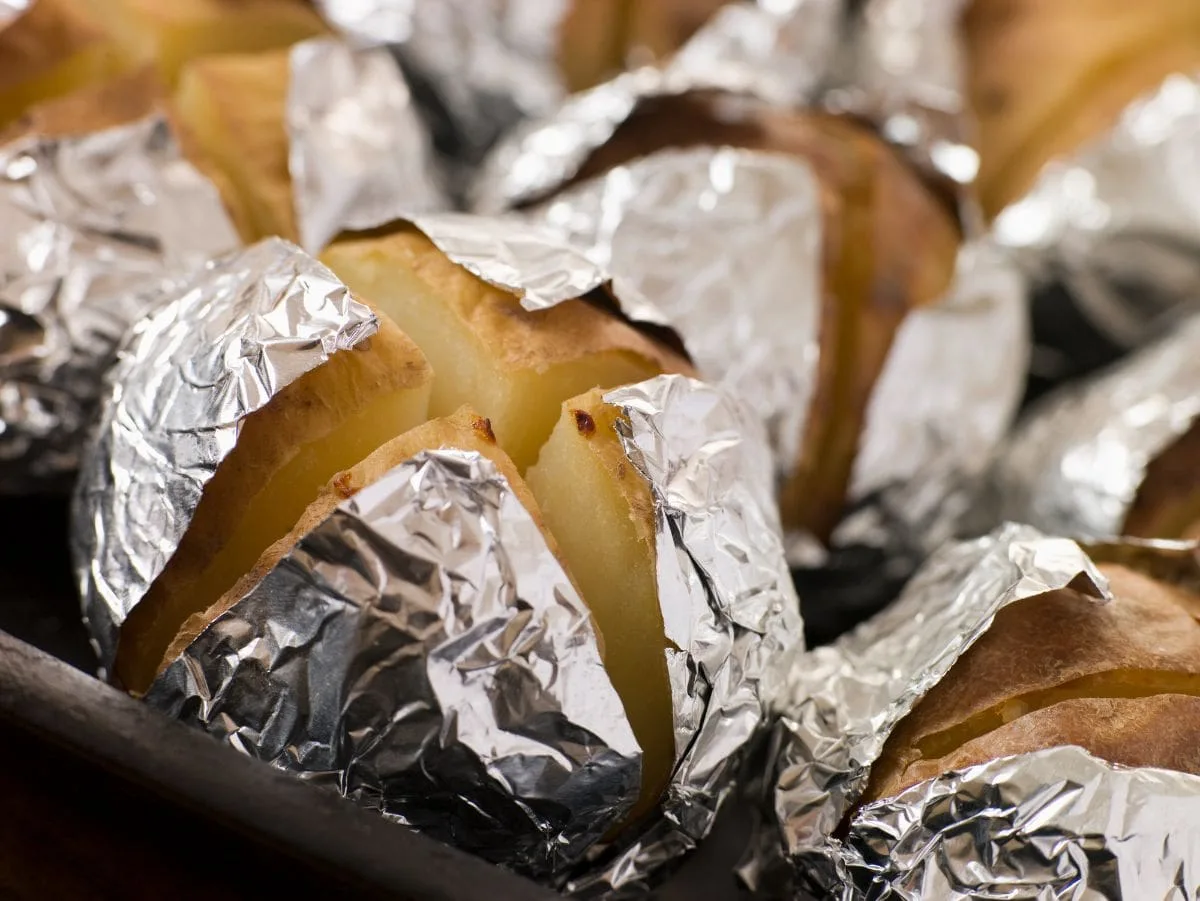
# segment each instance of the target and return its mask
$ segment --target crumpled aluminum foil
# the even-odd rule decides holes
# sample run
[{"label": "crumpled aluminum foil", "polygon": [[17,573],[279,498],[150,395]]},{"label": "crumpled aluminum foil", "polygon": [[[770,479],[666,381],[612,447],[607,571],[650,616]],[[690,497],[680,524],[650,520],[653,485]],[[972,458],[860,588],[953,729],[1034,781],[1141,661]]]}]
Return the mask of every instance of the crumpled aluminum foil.
[{"label": "crumpled aluminum foil", "polygon": [[543,878],[571,864],[621,818],[639,792],[642,754],[604,668],[589,613],[531,517],[494,464],[477,453],[445,449],[422,452],[346,501],[297,545],[250,593],[215,621],[157,678],[145,701],[247,753],[333,789],[387,816],[491,859]]},{"label": "crumpled aluminum foil", "polygon": [[[1030,527],[1009,525],[980,540],[946,546],[930,559],[892,606],[831,646],[816,648],[794,671],[779,728],[782,741],[773,802],[785,849],[801,884],[816,897],[837,897],[838,888],[849,881],[849,868],[857,856],[857,839],[846,843],[833,836],[865,786],[871,764],[877,759],[890,733],[990,625],[996,613],[1007,604],[1068,585],[1100,600],[1108,599],[1107,581],[1076,543],[1046,537]],[[857,815],[849,824],[852,834],[858,827]],[[842,898],[858,897],[845,889]]]},{"label": "crumpled aluminum foil", "polygon": [[501,133],[522,118],[547,113],[567,94],[557,64],[557,34],[567,7],[566,0],[445,0],[433,3],[398,0],[317,0],[317,7],[329,23],[357,44],[369,46],[392,45],[422,102],[441,129],[442,150],[468,162],[478,160]]},{"label": "crumpled aluminum foil", "polygon": [[128,325],[156,303],[157,293],[211,256],[238,247],[238,239],[214,187],[184,159],[164,119],[155,117],[93,133],[52,139],[26,135],[0,150],[0,491],[20,493],[66,488],[96,414],[103,376]]},{"label": "crumpled aluminum foil", "polygon": [[289,146],[289,164],[300,242],[309,253],[317,253],[342,230],[366,230],[409,214],[448,208],[450,203],[442,187],[442,174],[436,167],[430,135],[401,72],[392,56],[384,49],[356,50],[334,38],[317,38],[294,45],[289,53],[290,79],[286,111]]},{"label": "crumpled aluminum foil", "polygon": [[888,140],[909,150],[914,159],[962,186],[971,183],[978,172],[979,157],[970,140],[969,108],[965,94],[963,51],[958,32],[959,19],[969,0],[867,0],[856,18],[830,105],[862,114],[877,125]]},{"label": "crumpled aluminum foil", "polygon": [[732,789],[742,754],[762,728],[766,713],[782,689],[779,679],[803,644],[799,606],[785,560],[770,475],[770,455],[762,427],[750,409],[721,390],[686,377],[668,375],[606,393],[604,400],[621,408],[627,419],[617,425],[629,461],[650,485],[655,507],[659,598],[668,639],[676,646],[666,652],[674,707],[677,763],[657,817],[630,842],[612,849],[586,872],[566,882],[564,889],[579,898],[638,896],[710,832],[720,807]]},{"label": "crumpled aluminum foil", "polygon": [[827,85],[838,60],[847,12],[847,0],[761,0],[726,4],[681,48],[667,65],[672,71],[700,79],[735,83],[753,81],[761,95],[775,104],[785,106],[804,106],[813,102]]},{"label": "crumpled aluminum foil", "polygon": [[1175,331],[1091,380],[1064,387],[1034,408],[1006,441],[992,467],[986,512],[992,521],[1011,519],[1024,521],[1049,531],[1083,537],[1119,536],[1150,463],[1193,425],[1200,412],[1200,317],[1193,317]]},{"label": "crumpled aluminum foil", "polygon": [[994,233],[1036,284],[1061,284],[1087,321],[1099,334],[1119,348],[1130,349],[1161,332],[1175,314],[1196,311],[1200,288],[1200,180],[1197,176],[1197,149],[1200,145],[1200,74],[1171,76],[1157,89],[1128,107],[1112,130],[1083,146],[1072,156],[1048,164],[1029,193],[996,217]]},{"label": "crumpled aluminum foil", "polygon": [[155,312],[135,324],[111,374],[111,388],[94,443],[81,462],[73,507],[72,552],[86,621],[102,667],[109,670],[115,656],[118,628],[164,568],[181,540],[208,481],[235,446],[241,419],[265,405],[278,391],[337,352],[353,346],[377,331],[377,320],[367,307],[356,301],[330,271],[284,240],[270,239],[210,262],[187,282],[165,289]]}]

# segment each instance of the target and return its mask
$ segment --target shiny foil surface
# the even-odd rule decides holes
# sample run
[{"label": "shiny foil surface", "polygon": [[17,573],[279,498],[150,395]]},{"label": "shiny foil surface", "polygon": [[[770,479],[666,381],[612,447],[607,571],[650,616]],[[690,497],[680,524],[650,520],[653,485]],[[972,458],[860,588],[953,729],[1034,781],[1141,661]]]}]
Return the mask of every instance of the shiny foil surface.
[{"label": "shiny foil surface", "polygon": [[153,684],[147,702],[247,753],[327,787],[380,813],[502,864],[544,878],[570,865],[624,815],[640,786],[641,752],[601,660],[591,616],[530,515],[494,464],[477,453],[444,449],[422,452],[354,495],[298,543],[251,592],[211,623]]},{"label": "shiny foil surface", "polygon": [[710,832],[718,809],[731,791],[743,750],[761,730],[768,707],[780,691],[779,677],[803,643],[797,599],[783,555],[765,435],[753,412],[721,390],[683,376],[667,375],[608,392],[603,399],[624,411],[617,428],[630,463],[649,483],[655,507],[658,593],[668,641],[667,661],[673,701],[677,762],[658,817],[630,841],[623,838],[583,874],[566,882],[565,890],[582,898],[639,895]]},{"label": "shiny foil surface", "polygon": [[335,38],[317,38],[294,45],[289,53],[290,79],[286,110],[290,170],[300,243],[311,253],[317,253],[341,231],[370,229],[409,214],[449,207],[436,166],[430,135],[397,63],[385,49],[355,49]]},{"label": "shiny foil surface", "polygon": [[970,141],[969,109],[966,96],[963,51],[958,32],[959,19],[970,0],[868,0],[856,17],[835,96],[831,98],[831,105],[849,109],[873,121],[889,141],[908,149],[917,162],[962,185],[969,184],[977,174],[979,158]]},{"label": "shiny foil surface", "polygon": [[1114,128],[1080,148],[1074,155],[1047,164],[1030,192],[999,215],[994,224],[994,233],[1036,282],[1061,284],[1089,323],[1116,346],[1129,349],[1159,332],[1173,315],[1198,310],[1200,283],[1200,73],[1171,75],[1159,88],[1127,107]]},{"label": "shiny foil surface", "polygon": [[555,229],[613,274],[614,289],[630,319],[646,319],[644,311],[626,309],[625,297],[641,297],[653,306],[659,323],[670,325],[679,335],[700,372],[746,399],[766,425],[776,456],[775,472],[782,480],[798,457],[814,385],[822,300],[820,188],[810,167],[802,160],[731,148],[660,151],[566,190],[530,213],[531,218]]},{"label": "shiny foil surface", "polygon": [[[1059,786],[1059,804],[1047,806],[1035,837],[1004,849],[1005,860],[997,861],[991,850],[1017,813],[1012,804],[994,809],[996,832],[984,829],[977,819],[966,829],[957,816],[945,816],[945,803],[926,803],[932,790],[927,782],[901,811],[899,799],[891,799],[896,830],[885,835],[871,818],[886,813],[876,804],[853,816],[846,841],[833,836],[862,793],[872,765],[893,729],[987,629],[998,611],[1016,601],[1068,586],[1103,603],[1109,599],[1107,581],[1075,542],[1047,537],[1029,526],[1006,525],[983,539],[945,546],[929,559],[893,605],[832,645],[814,649],[793,670],[780,723],[774,808],[784,849],[794,869],[800,897],[853,899],[885,896],[884,884],[862,891],[850,887],[858,874],[880,864],[895,842],[902,854],[891,862],[898,874],[886,884],[901,897],[918,897],[924,875],[912,881],[915,872],[943,870],[979,881],[1009,869],[1008,854],[1033,862],[1040,853],[1058,861],[1058,853],[1047,850],[1061,843],[1077,848],[1065,859],[1107,854],[1103,845],[1087,844],[1082,821],[1071,812],[1069,791]],[[999,799],[1006,789],[999,787],[987,794],[946,797],[961,808]],[[1117,784],[1100,781],[1114,814],[1113,824],[1119,823],[1124,808]],[[918,843],[927,848],[938,842],[946,851],[941,855],[912,855]],[[904,836],[920,836],[919,841],[898,846]],[[1142,865],[1156,866],[1157,854]],[[1045,868],[1032,878],[1046,878]]]},{"label": "shiny foil surface", "polygon": [[668,64],[673,71],[690,74],[698,78],[735,82],[753,79],[758,86],[760,94],[780,106],[808,106],[827,85],[837,62],[842,40],[848,0],[759,0],[726,4],[685,44]]},{"label": "shiny foil surface", "polygon": [[478,160],[502,132],[524,117],[546,114],[567,94],[558,66],[559,28],[567,9],[567,0],[440,0],[436,3],[405,0],[317,0],[316,5],[329,23],[357,44],[369,46],[389,45],[398,56],[411,82],[419,85],[423,104],[441,127],[445,148],[464,161]]},{"label": "shiny foil surface", "polygon": [[155,304],[161,291],[213,255],[238,247],[238,240],[214,187],[184,159],[164,119],[154,117],[98,132],[51,139],[25,135],[0,150],[0,491],[18,493],[67,488],[96,413],[104,375],[129,324]]},{"label": "shiny foil surface", "polygon": [[34,0],[0,0],[0,29],[13,21],[31,7]]},{"label": "shiny foil surface", "polygon": [[1093,379],[1061,388],[1033,408],[1003,446],[993,466],[986,514],[993,519],[1019,519],[1050,531],[1084,537],[1104,537],[1122,534],[1126,517],[1152,461],[1191,428],[1200,411],[1200,317],[1192,317],[1171,334],[1146,347]]},{"label": "shiny foil surface", "polygon": [[166,565],[191,521],[204,487],[237,443],[240,422],[298,377],[374,333],[378,322],[368,308],[356,301],[329,270],[286,241],[271,238],[209,263],[188,281],[164,291],[154,304],[158,309],[135,324],[113,371],[95,441],[81,462],[73,509],[72,551],[85,618],[103,668],[110,669],[116,652],[117,630]]}]

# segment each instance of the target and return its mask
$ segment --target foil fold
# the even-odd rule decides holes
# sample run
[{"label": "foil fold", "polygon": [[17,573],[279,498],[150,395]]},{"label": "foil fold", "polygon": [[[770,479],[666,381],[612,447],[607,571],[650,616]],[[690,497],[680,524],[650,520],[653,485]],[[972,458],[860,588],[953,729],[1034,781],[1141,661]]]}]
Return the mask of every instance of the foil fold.
[{"label": "foil fold", "polygon": [[494,463],[479,454],[450,448],[423,451],[345,501],[295,546],[256,587],[206,628],[156,680],[145,701],[251,755],[331,789],[383,815],[541,879],[571,864],[623,816],[640,787],[641,753],[602,662],[589,612],[534,521]]},{"label": "foil fold", "polygon": [[94,442],[82,460],[73,503],[72,554],[86,622],[103,669],[111,670],[120,626],[164,568],[185,533],[206,484],[237,443],[240,422],[301,375],[373,334],[379,323],[368,308],[356,301],[329,270],[283,239],[270,239],[210,262],[186,281],[169,287],[150,305],[154,311],[134,324],[111,373],[111,383]]},{"label": "foil fold", "polygon": [[674,711],[677,761],[658,816],[637,835],[623,840],[562,887],[577,898],[624,897],[642,893],[710,832],[719,808],[731,791],[745,753],[762,731],[768,711],[782,688],[779,679],[803,644],[798,602],[784,558],[764,430],[751,410],[723,391],[684,376],[667,375],[605,393],[604,400],[624,412],[616,427],[631,464],[649,484],[655,507],[658,593],[669,646],[667,659]]},{"label": "foil fold", "polygon": [[989,473],[988,501],[983,512],[991,519],[1019,519],[1049,531],[1089,538],[1122,535],[1126,517],[1152,461],[1192,427],[1200,413],[1200,317],[1192,317],[1174,331],[1090,380],[1063,387],[1043,399],[1027,415],[1000,449]]},{"label": "foil fold", "polygon": [[444,193],[428,130],[398,65],[385,49],[355,49],[335,38],[315,38],[292,46],[289,57],[290,79],[286,105],[286,123],[289,140],[289,166],[301,246],[315,255],[341,231],[371,229],[408,214],[448,208],[449,200]]},{"label": "foil fold", "polygon": [[1091,327],[1118,349],[1130,349],[1161,333],[1179,315],[1196,311],[1200,288],[1200,265],[1196,251],[1200,241],[1200,182],[1196,174],[1196,147],[1200,137],[1200,73],[1170,75],[1159,87],[1128,106],[1114,127],[1065,157],[1046,164],[1032,190],[997,216],[992,230],[1036,286],[1060,285]]},{"label": "foil fold", "polygon": [[79,456],[96,416],[104,375],[129,324],[154,306],[163,290],[213,256],[240,244],[214,187],[184,159],[164,119],[158,116],[100,131],[56,138],[28,135],[0,148],[0,424],[0,490],[17,493],[65,489],[79,462]]}]

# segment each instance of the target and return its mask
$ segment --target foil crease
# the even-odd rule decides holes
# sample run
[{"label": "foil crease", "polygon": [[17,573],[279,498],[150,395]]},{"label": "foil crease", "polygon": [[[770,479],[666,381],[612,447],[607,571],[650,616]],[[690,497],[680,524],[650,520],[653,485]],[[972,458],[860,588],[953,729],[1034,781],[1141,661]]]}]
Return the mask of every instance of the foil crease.
[{"label": "foil crease", "polygon": [[1131,349],[1161,332],[1174,316],[1196,311],[1200,288],[1200,179],[1197,175],[1197,148],[1200,144],[1200,73],[1169,76],[1159,88],[1130,105],[1110,131],[1080,148],[1076,153],[1048,164],[1028,194],[1004,210],[994,222],[996,240],[1008,248],[1035,285],[1061,285],[1091,326],[1118,348]]},{"label": "foil crease", "polygon": [[1066,746],[995,760],[919,784],[893,798],[874,803],[856,815],[844,856],[853,888],[842,889],[842,899],[875,898],[892,891],[896,897],[960,899],[998,897],[1066,901],[1083,898],[1196,900],[1200,895],[1196,869],[1200,848],[1200,779],[1192,774],[1152,768],[1122,769],[1074,747]]},{"label": "foil crease", "polygon": [[1146,347],[1099,376],[1060,389],[1033,408],[1001,448],[992,467],[986,512],[992,518],[1022,519],[1048,531],[1085,537],[1107,537],[1121,534],[1128,513],[1151,462],[1192,427],[1200,412],[1200,316],[1184,322],[1177,331]]},{"label": "foil crease", "polygon": [[887,140],[907,149],[918,163],[962,185],[970,184],[978,173],[979,157],[970,140],[969,109],[965,91],[965,65],[958,26],[968,0],[867,0],[853,26],[835,89],[829,99],[830,105],[859,113],[875,123]]},{"label": "foil crease", "polygon": [[284,240],[270,239],[210,262],[187,282],[170,288],[156,302],[157,309],[134,325],[111,375],[111,385],[94,442],[81,462],[73,509],[72,551],[85,618],[103,668],[112,668],[118,629],[175,552],[198,504],[204,487],[237,443],[240,422],[298,377],[374,333],[378,322],[368,308],[356,301],[330,271]]},{"label": "foil crease", "polygon": [[421,452],[348,500],[297,544],[254,589],[211,623],[157,679],[145,700],[249,755],[328,787],[371,809],[500,863],[543,878],[572,863],[624,815],[640,786],[641,752],[601,660],[590,615],[535,522],[494,464],[477,453],[445,449]]},{"label": "foil crease", "polygon": [[756,3],[730,3],[720,8],[709,20],[678,52],[667,65],[672,71],[706,79],[715,78],[734,83],[754,80],[765,98],[778,105],[799,107],[812,103],[826,86],[837,62],[848,0],[760,0]]},{"label": "foil crease", "polygon": [[239,245],[215,188],[184,159],[163,118],[155,117],[101,131],[51,140],[30,134],[0,149],[0,491],[20,493],[65,488],[78,465],[81,449],[96,415],[103,377],[129,324],[154,305],[157,293],[211,256]]},{"label": "foil crease", "polygon": [[782,689],[779,678],[802,646],[802,628],[794,589],[784,558],[765,433],[751,410],[725,392],[687,377],[668,375],[606,393],[603,399],[625,413],[616,426],[630,463],[649,483],[655,507],[658,593],[668,641],[667,661],[673,702],[677,762],[659,814],[641,833],[620,843],[563,887],[576,897],[622,897],[640,894],[709,833],[721,804],[730,793],[744,752],[762,729],[765,715]]},{"label": "foil crease", "polygon": [[498,136],[522,118],[547,114],[567,95],[558,64],[558,32],[568,7],[566,0],[440,0],[436,3],[407,0],[317,0],[317,6],[328,22],[354,42],[366,46],[389,45],[398,56],[411,83],[418,88],[428,112],[443,128],[443,148],[466,162],[480,159]]},{"label": "foil crease", "polygon": [[[669,325],[682,339],[692,360],[706,376],[744,398],[767,426],[778,478],[783,478],[798,458],[815,379],[822,298],[820,189],[810,167],[802,160],[729,148],[661,151],[566,190],[528,215],[558,231],[613,275],[613,288],[629,318]],[[629,297],[641,298],[643,307],[630,309]]]},{"label": "foil crease", "polygon": [[405,79],[392,56],[384,49],[356,50],[335,38],[317,38],[294,45],[289,55],[290,77],[285,118],[289,139],[289,164],[300,244],[315,255],[342,230],[367,230],[408,214],[448,208],[449,200],[442,188],[427,127],[420,116]]},{"label": "foil crease", "polygon": [[[815,649],[792,670],[779,723],[774,808],[785,852],[793,867],[802,897],[879,897],[880,885],[869,895],[850,890],[864,836],[858,833],[873,807],[852,817],[847,842],[834,836],[865,788],[870,768],[893,729],[991,624],[997,612],[1013,602],[1067,586],[1104,603],[1111,599],[1106,580],[1085,552],[1073,541],[1047,537],[1031,527],[1009,524],[976,541],[946,545],[929,559],[893,605],[832,645]],[[946,863],[982,874],[988,867],[987,843],[999,837],[992,834],[959,841]],[[1056,818],[1042,823],[1047,844],[1075,833],[1069,813],[1058,808]],[[962,829],[956,818],[948,825],[944,814],[920,821],[919,829],[938,832]],[[907,883],[902,876],[889,885],[903,897]],[[906,808],[904,816],[920,818],[921,809]]]}]

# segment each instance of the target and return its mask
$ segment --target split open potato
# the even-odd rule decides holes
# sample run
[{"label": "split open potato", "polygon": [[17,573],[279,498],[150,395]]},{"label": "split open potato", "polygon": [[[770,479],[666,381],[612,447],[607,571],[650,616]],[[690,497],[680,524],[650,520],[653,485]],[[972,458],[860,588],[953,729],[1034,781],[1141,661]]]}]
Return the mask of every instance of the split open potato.
[{"label": "split open potato", "polygon": [[977,182],[980,199],[989,219],[1026,193],[1033,185],[1041,168],[1054,158],[1067,155],[1114,124],[1125,107],[1137,97],[1156,88],[1170,73],[1200,71],[1200,6],[1191,0],[1073,0],[1064,3],[1039,0],[973,0],[961,21],[968,63],[968,100],[977,122],[981,159]]},{"label": "split open potato", "polygon": [[1100,564],[1116,599],[1101,604],[1068,588],[1024,599],[1001,610],[987,631],[894,729],[872,769],[863,803],[893,796],[924,780],[994,759],[1062,745],[1075,745],[1113,763],[1137,767],[1161,767],[1200,775],[1200,746],[1195,742],[1200,714],[1200,597],[1119,565]]},{"label": "split open potato", "polygon": [[756,103],[702,93],[648,100],[586,162],[571,184],[599,176],[615,167],[662,149],[702,146],[730,146],[798,157],[809,162],[821,186],[824,302],[820,316],[818,376],[800,454],[782,491],[781,502],[785,525],[804,528],[827,541],[842,512],[871,395],[900,326],[909,313],[940,299],[952,281],[961,234],[951,205],[924,183],[916,171],[871,131],[847,118],[821,113],[790,113],[768,110]]}]

